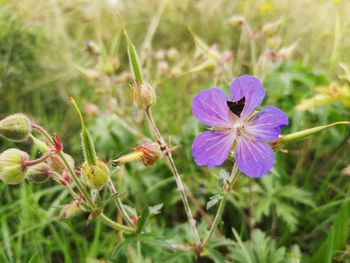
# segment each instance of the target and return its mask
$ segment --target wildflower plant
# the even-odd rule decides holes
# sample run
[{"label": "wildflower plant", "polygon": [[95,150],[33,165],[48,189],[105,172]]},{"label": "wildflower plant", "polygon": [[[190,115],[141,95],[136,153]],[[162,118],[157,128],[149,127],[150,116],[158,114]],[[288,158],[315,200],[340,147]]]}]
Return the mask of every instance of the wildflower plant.
[{"label": "wildflower plant", "polygon": [[[43,127],[33,121],[22,113],[11,115],[0,121],[0,137],[15,142],[32,141],[43,153],[38,159],[31,160],[26,152],[18,149],[9,149],[0,154],[0,180],[7,185],[20,184],[26,179],[30,182],[39,183],[50,179],[55,181],[71,194],[72,200],[64,206],[59,215],[60,219],[68,219],[80,213],[89,213],[88,221],[98,219],[111,228],[120,232],[123,237],[113,253],[113,258],[118,262],[124,262],[128,246],[133,243],[149,242],[150,238],[146,225],[150,217],[160,213],[163,204],[144,207],[138,214],[135,208],[123,204],[122,199],[125,193],[120,193],[110,176],[119,171],[116,167],[132,161],[139,160],[147,167],[154,165],[160,160],[165,160],[175,180],[177,187],[188,222],[192,239],[190,243],[180,244],[167,240],[158,241],[158,245],[167,250],[191,252],[197,259],[205,252],[221,219],[225,205],[240,172],[252,178],[260,177],[268,174],[275,162],[275,152],[281,150],[286,143],[293,142],[339,124],[349,125],[349,121],[339,122],[281,136],[281,127],[288,125],[288,116],[275,106],[267,106],[259,110],[266,94],[261,82],[257,77],[244,75],[237,78],[231,84],[229,98],[220,88],[212,88],[204,90],[194,97],[192,107],[193,116],[202,124],[212,127],[199,135],[193,140],[192,151],[193,159],[198,166],[217,167],[229,159],[233,164],[231,173],[223,178],[222,191],[216,198],[211,200],[211,207],[220,201],[216,214],[207,231],[198,231],[198,224],[192,212],[187,191],[173,157],[174,148],[170,147],[159,130],[151,111],[157,100],[156,90],[150,82],[144,78],[142,67],[135,48],[121,20],[123,31],[127,41],[127,50],[133,79],[130,85],[132,101],[144,114],[154,136],[154,140],[135,147],[133,152],[119,157],[109,162],[101,159],[95,149],[94,142],[85,124],[83,116],[75,99],[71,100],[78,114],[81,124],[81,142],[84,160],[80,165],[68,154],[64,152],[64,144],[58,135],[49,134]],[[115,203],[122,218],[122,222],[107,217],[103,209],[112,202]],[[254,231],[254,240],[265,240],[264,234]],[[99,193],[108,187],[109,193],[107,197]],[[283,256],[285,252],[277,249],[274,253]],[[253,247],[250,243],[244,244],[240,241],[242,247]]]}]

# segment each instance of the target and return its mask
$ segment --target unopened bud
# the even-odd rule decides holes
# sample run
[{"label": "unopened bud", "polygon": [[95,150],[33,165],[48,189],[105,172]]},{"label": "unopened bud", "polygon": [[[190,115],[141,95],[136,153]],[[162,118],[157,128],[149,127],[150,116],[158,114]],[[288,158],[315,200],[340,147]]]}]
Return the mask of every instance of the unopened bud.
[{"label": "unopened bud", "polygon": [[0,180],[1,180],[6,184],[14,185],[23,182],[26,176],[27,170],[23,164],[23,163],[29,159],[29,157],[27,153],[14,148],[12,148],[3,152],[0,156]]},{"label": "unopened bud", "polygon": [[278,21],[265,24],[262,29],[262,32],[264,35],[269,37],[275,35],[278,31],[282,21],[280,20],[278,20]]},{"label": "unopened bud", "polygon": [[180,56],[178,51],[176,51],[178,50],[174,48],[170,48],[167,52],[167,57],[169,60],[170,61],[174,61],[178,60],[179,56]]},{"label": "unopened bud", "polygon": [[131,85],[131,95],[134,105],[138,107],[143,110],[147,110],[148,109],[156,103],[156,94],[154,89],[151,84],[145,82],[140,84],[133,82]]},{"label": "unopened bud", "polygon": [[93,189],[97,189],[98,190],[100,189],[107,184],[110,174],[109,175],[109,170],[106,164],[100,160],[97,160],[95,165],[93,164],[89,164],[86,160],[83,164],[81,168],[81,173],[82,179],[87,186]]},{"label": "unopened bud", "polygon": [[29,136],[31,132],[30,120],[24,114],[18,113],[19,114],[14,114],[9,116],[5,118],[0,121],[0,136],[8,140],[15,142],[26,141]]},{"label": "unopened bud", "polygon": [[62,219],[68,219],[73,217],[79,214],[82,210],[79,206],[79,201],[74,201],[69,204],[65,205],[60,212],[59,218]]},{"label": "unopened bud", "polygon": [[27,177],[31,182],[38,183],[43,183],[49,179],[49,177],[51,169],[49,165],[45,163],[39,163],[39,164],[32,166],[30,166],[28,170]]},{"label": "unopened bud", "polygon": [[[48,162],[51,168],[56,172],[60,174],[62,174],[66,169],[66,167],[63,161],[58,155],[54,154],[55,155],[51,155],[48,159]],[[73,158],[69,155],[65,153],[64,154],[65,158],[72,169],[74,169],[75,163]]]},{"label": "unopened bud", "polygon": [[101,49],[100,48],[94,41],[89,40],[85,42],[85,47],[86,51],[87,51],[92,54],[95,55],[99,55],[101,53]]},{"label": "unopened bud", "polygon": [[245,22],[245,18],[243,16],[239,15],[235,15],[233,16],[228,19],[228,23],[232,26],[234,27],[238,27],[242,26]]}]

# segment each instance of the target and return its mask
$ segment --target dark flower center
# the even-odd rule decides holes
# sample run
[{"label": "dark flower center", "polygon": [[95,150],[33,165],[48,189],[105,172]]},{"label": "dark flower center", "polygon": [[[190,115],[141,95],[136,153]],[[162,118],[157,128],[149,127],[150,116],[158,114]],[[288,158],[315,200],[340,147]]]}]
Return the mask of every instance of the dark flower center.
[{"label": "dark flower center", "polygon": [[227,101],[227,105],[232,113],[233,113],[239,117],[243,110],[245,103],[245,97],[242,98],[236,102],[231,101]]}]

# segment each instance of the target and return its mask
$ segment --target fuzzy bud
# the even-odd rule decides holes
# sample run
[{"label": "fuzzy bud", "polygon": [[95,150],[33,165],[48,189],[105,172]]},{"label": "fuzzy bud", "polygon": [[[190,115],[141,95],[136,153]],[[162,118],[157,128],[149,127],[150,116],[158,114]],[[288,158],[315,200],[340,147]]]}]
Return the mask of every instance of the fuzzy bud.
[{"label": "fuzzy bud", "polygon": [[86,160],[83,164],[81,168],[81,174],[83,182],[89,187],[93,189],[99,190],[100,189],[105,185],[106,185],[109,179],[110,173],[109,175],[109,170],[106,164],[100,160],[97,160],[95,165],[93,164],[89,164]]},{"label": "fuzzy bud", "polygon": [[29,157],[27,153],[14,148],[12,148],[3,152],[0,156],[0,180],[1,180],[6,184],[14,185],[23,182],[26,176],[27,170],[23,165],[23,163],[29,159]]},{"label": "fuzzy bud", "polygon": [[45,163],[39,163],[39,164],[29,167],[27,177],[31,182],[38,183],[43,183],[49,179],[51,169],[49,165]]},{"label": "fuzzy bud", "polygon": [[19,142],[27,140],[31,132],[30,120],[23,114],[20,113],[16,114],[10,115],[0,121],[0,136],[8,140],[15,142]]},{"label": "fuzzy bud", "polygon": [[242,26],[245,22],[245,18],[243,16],[239,15],[235,15],[231,17],[228,20],[228,24],[229,24],[234,27],[238,27]]},{"label": "fuzzy bud", "polygon": [[152,85],[146,82],[139,84],[135,82],[134,81],[131,85],[131,95],[134,105],[143,110],[147,110],[148,109],[156,103],[156,94],[154,89]]},{"label": "fuzzy bud", "polygon": [[62,219],[68,219],[73,217],[77,215],[82,211],[80,207],[79,206],[79,201],[74,201],[69,204],[65,205],[60,212],[59,218]]},{"label": "fuzzy bud", "polygon": [[[51,155],[48,159],[48,162],[51,168],[56,172],[60,174],[62,174],[66,169],[65,165],[61,158],[58,155],[54,154],[55,155]],[[65,153],[64,154],[64,155],[68,162],[70,166],[70,167],[74,169],[75,163],[73,158],[69,155]]]}]

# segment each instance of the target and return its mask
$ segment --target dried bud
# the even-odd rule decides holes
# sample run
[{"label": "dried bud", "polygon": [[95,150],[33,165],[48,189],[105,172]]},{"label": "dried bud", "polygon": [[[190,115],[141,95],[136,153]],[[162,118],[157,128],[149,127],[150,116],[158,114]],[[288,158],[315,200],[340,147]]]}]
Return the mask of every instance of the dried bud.
[{"label": "dried bud", "polygon": [[99,190],[100,189],[105,185],[107,184],[109,177],[109,170],[106,164],[100,160],[97,160],[95,165],[91,164],[89,164],[86,160],[83,164],[81,168],[81,175],[84,182],[90,188]]},{"label": "dried bud", "polygon": [[62,209],[59,216],[60,219],[68,219],[73,217],[77,215],[82,211],[80,207],[79,208],[79,203],[80,203],[77,199],[69,204],[65,205]]},{"label": "dried bud", "polygon": [[[58,155],[54,154],[49,157],[48,160],[50,167],[56,172],[60,174],[62,174],[64,170],[66,170],[65,164],[64,163],[60,157]],[[70,166],[70,167],[74,169],[75,163],[73,158],[69,155],[65,153],[64,154],[64,155],[68,162]]]},{"label": "dried bud", "polygon": [[143,164],[147,167],[151,166],[152,165],[158,160],[162,157],[162,152],[158,143],[146,143],[144,144],[136,147],[133,149],[137,152],[141,152],[142,153],[141,160]]},{"label": "dried bud", "polygon": [[118,164],[123,164],[132,162],[137,160],[141,160],[142,163],[147,167],[151,166],[152,165],[158,160],[162,157],[162,152],[158,143],[145,143],[145,144],[138,146],[134,148],[134,152],[122,156],[115,160],[113,161]]},{"label": "dried bud", "polygon": [[0,180],[1,180],[6,184],[14,185],[23,182],[26,176],[27,170],[23,165],[23,163],[29,159],[29,157],[27,153],[14,148],[12,148],[3,152],[0,156]]},{"label": "dried bud", "polygon": [[8,140],[15,142],[26,141],[29,136],[31,132],[30,120],[23,114],[19,113],[18,114],[14,114],[7,117],[0,121],[0,136],[3,137]]},{"label": "dried bud", "polygon": [[43,183],[49,179],[51,169],[49,165],[45,163],[39,163],[39,164],[29,167],[27,175],[27,177],[31,182],[38,183]]},{"label": "dried bud", "polygon": [[138,107],[143,110],[146,110],[152,106],[156,103],[156,94],[154,89],[151,84],[145,82],[140,84],[133,82],[131,85],[131,96],[134,104]]}]

